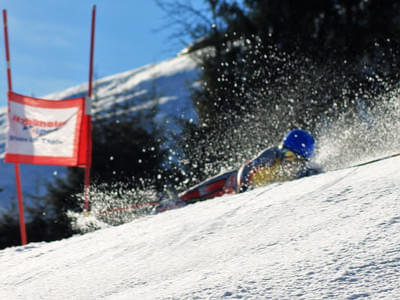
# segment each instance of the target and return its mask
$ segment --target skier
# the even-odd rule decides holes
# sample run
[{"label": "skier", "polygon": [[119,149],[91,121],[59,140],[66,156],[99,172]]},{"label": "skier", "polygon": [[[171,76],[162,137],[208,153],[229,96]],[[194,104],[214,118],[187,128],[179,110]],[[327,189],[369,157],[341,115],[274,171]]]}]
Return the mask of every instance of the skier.
[{"label": "skier", "polygon": [[286,181],[317,174],[322,172],[321,168],[312,164],[309,160],[314,151],[314,139],[310,133],[301,129],[295,129],[288,133],[280,146],[267,149],[263,151],[255,158],[247,162],[237,170],[233,170],[220,175],[218,175],[199,184],[182,193],[174,199],[162,203],[158,210],[161,211],[212,198],[228,194],[241,193],[253,188],[263,186],[275,182],[279,182]]}]

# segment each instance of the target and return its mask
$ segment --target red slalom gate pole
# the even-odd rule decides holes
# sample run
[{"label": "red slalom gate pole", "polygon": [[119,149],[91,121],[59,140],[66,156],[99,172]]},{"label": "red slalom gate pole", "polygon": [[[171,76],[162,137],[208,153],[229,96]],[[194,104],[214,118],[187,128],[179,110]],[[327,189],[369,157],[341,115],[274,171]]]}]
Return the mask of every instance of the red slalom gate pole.
[{"label": "red slalom gate pole", "polygon": [[96,7],[95,5],[93,6],[92,15],[91,31],[90,50],[90,56],[89,75],[89,83],[88,96],[91,97],[92,95],[92,87],[93,71],[93,67],[94,49],[94,45],[95,27],[96,11]]},{"label": "red slalom gate pole", "polygon": [[3,20],[4,28],[5,46],[6,55],[7,69],[8,86],[8,90],[11,91],[12,91],[11,71],[10,62],[10,57],[9,44],[8,33],[7,18],[7,14],[6,10],[3,10]]},{"label": "red slalom gate pole", "polygon": [[27,240],[26,227],[24,219],[24,212],[23,199],[21,185],[20,175],[19,164],[15,162],[15,170],[16,178],[17,192],[19,211],[20,226],[21,244],[23,245],[27,244]]},{"label": "red slalom gate pole", "polygon": [[[20,164],[16,163],[14,164],[15,168],[16,182],[19,213],[20,232],[21,238],[21,244],[23,245],[27,244],[26,225],[25,226],[24,214],[23,199],[21,185],[20,172],[19,165]],[[4,35],[5,39],[5,47],[7,66],[8,90],[8,91],[12,92],[12,85],[11,74],[10,59],[9,42],[8,37],[7,14],[6,10],[3,10]]]},{"label": "red slalom gate pole", "polygon": [[90,46],[90,51],[89,74],[88,99],[85,104],[86,108],[85,114],[89,120],[88,125],[89,126],[88,131],[89,132],[88,141],[89,146],[87,156],[88,154],[88,164],[85,168],[84,196],[84,210],[89,213],[90,205],[90,194],[89,196],[90,180],[91,156],[92,152],[91,131],[92,131],[91,120],[91,113],[90,111],[92,91],[93,71],[94,44],[95,29],[96,9],[96,5],[94,5],[92,11],[91,33]]}]

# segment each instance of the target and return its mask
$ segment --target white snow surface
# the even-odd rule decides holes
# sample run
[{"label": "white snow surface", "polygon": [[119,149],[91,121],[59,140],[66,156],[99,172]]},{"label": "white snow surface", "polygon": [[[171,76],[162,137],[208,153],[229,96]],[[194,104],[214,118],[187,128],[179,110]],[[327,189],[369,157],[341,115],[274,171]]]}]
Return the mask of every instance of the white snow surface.
[{"label": "white snow surface", "polygon": [[25,246],[8,248],[0,251],[0,299],[252,299],[400,299],[400,156],[360,167],[344,169],[280,184],[274,184],[245,193],[217,198],[159,214],[142,217],[124,225],[106,228],[90,233],[51,243],[32,243]]}]

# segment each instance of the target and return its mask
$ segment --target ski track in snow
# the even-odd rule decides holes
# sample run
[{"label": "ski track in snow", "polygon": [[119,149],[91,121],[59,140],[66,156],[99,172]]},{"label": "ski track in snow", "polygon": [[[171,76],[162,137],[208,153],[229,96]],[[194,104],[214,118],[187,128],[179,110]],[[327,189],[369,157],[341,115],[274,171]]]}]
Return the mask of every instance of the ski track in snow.
[{"label": "ski track in snow", "polygon": [[246,193],[213,199],[156,215],[142,217],[128,224],[107,228],[88,234],[50,243],[35,243],[0,251],[0,299],[252,299],[400,299],[400,185],[400,158],[394,158],[361,167],[341,170],[257,189]]}]

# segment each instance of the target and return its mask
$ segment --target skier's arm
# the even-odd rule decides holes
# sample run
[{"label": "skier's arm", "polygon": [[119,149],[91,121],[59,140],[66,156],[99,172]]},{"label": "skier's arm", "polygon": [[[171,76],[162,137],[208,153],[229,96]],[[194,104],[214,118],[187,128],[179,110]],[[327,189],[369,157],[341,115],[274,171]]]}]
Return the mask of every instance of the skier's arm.
[{"label": "skier's arm", "polygon": [[224,195],[225,194],[233,193],[236,189],[235,182],[237,171],[233,170],[228,172],[218,175],[203,182],[187,190],[179,195],[179,200],[187,202],[185,203],[190,203],[208,199]]},{"label": "skier's arm", "polygon": [[270,176],[260,176],[264,179],[264,184],[273,179],[273,175],[272,168],[276,167],[275,165],[277,157],[277,148],[271,148],[264,151],[260,154],[254,159],[245,163],[239,170],[237,176],[237,192],[243,192],[247,190],[250,186],[254,185],[254,177],[256,173],[261,172]]}]

